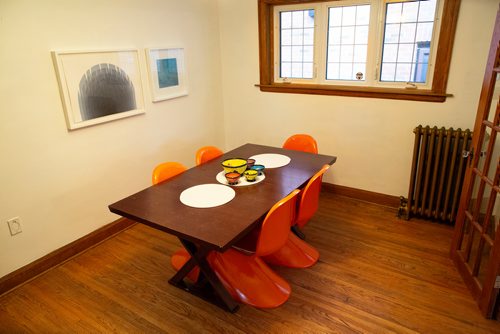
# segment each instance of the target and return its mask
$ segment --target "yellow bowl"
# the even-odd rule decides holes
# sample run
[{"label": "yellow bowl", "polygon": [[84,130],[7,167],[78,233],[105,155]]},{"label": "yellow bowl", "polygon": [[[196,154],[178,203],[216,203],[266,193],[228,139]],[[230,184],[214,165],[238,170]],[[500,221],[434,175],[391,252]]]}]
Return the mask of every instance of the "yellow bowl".
[{"label": "yellow bowl", "polygon": [[247,161],[246,159],[238,158],[231,158],[223,161],[222,163],[225,173],[229,173],[234,171],[240,174],[241,174],[246,170],[247,166]]},{"label": "yellow bowl", "polygon": [[245,177],[248,182],[253,182],[255,181],[259,171],[250,169],[244,172],[244,175]]}]

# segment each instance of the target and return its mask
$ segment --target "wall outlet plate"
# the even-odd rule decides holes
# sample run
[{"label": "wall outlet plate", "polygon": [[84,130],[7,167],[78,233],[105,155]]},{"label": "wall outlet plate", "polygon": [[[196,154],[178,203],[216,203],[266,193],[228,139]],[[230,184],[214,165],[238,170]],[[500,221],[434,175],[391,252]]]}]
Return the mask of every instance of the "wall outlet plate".
[{"label": "wall outlet plate", "polygon": [[8,220],[7,219],[7,224],[8,224],[11,236],[13,236],[22,232],[20,217],[15,217]]}]

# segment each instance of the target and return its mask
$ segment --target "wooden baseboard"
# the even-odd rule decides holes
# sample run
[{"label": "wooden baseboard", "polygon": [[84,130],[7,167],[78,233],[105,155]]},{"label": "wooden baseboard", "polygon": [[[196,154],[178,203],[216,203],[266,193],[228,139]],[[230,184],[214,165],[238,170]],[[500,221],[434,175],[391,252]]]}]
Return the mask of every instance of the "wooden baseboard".
[{"label": "wooden baseboard", "polygon": [[121,218],[116,221],[106,225],[91,233],[61,248],[56,250],[33,262],[1,278],[0,279],[0,296],[13,289],[29,281],[37,276],[54,267],[63,263],[78,254],[88,249],[93,247],[114,235],[134,225],[135,222],[125,218]]},{"label": "wooden baseboard", "polygon": [[344,186],[337,185],[329,183],[323,183],[322,188],[323,190],[332,192],[340,195],[357,199],[368,202],[374,203],[380,205],[391,207],[398,208],[400,204],[400,197],[373,192]]}]

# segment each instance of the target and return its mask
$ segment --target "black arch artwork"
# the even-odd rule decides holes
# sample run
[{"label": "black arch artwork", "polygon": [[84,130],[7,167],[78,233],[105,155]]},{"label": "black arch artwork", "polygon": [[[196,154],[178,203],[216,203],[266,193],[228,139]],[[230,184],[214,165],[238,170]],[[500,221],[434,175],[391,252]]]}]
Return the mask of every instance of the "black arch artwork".
[{"label": "black arch artwork", "polygon": [[137,109],[134,86],[127,74],[119,67],[112,64],[102,63],[93,66],[82,76],[79,86],[78,98],[82,120],[83,121],[132,110]]}]

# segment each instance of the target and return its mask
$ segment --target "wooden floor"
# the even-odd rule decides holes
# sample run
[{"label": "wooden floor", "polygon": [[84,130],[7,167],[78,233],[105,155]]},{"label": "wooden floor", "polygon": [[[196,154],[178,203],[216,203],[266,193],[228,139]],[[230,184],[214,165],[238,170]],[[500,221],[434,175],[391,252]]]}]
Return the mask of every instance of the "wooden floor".
[{"label": "wooden floor", "polygon": [[478,333],[500,333],[500,322],[483,319],[448,256],[452,228],[434,223],[413,219],[408,222],[395,218],[395,209],[370,204],[328,193],[323,193],[319,212],[306,228],[307,241],[319,249],[322,258],[313,268],[305,270],[277,269],[279,273],[291,283],[292,295],[286,304],[276,309],[260,310],[244,305],[236,314],[228,313],[168,284],[167,280],[174,272],[169,263],[171,253],[179,247],[179,242],[171,236],[138,224],[0,298],[0,333],[34,332],[41,333],[105,333],[109,332],[128,333]]}]

